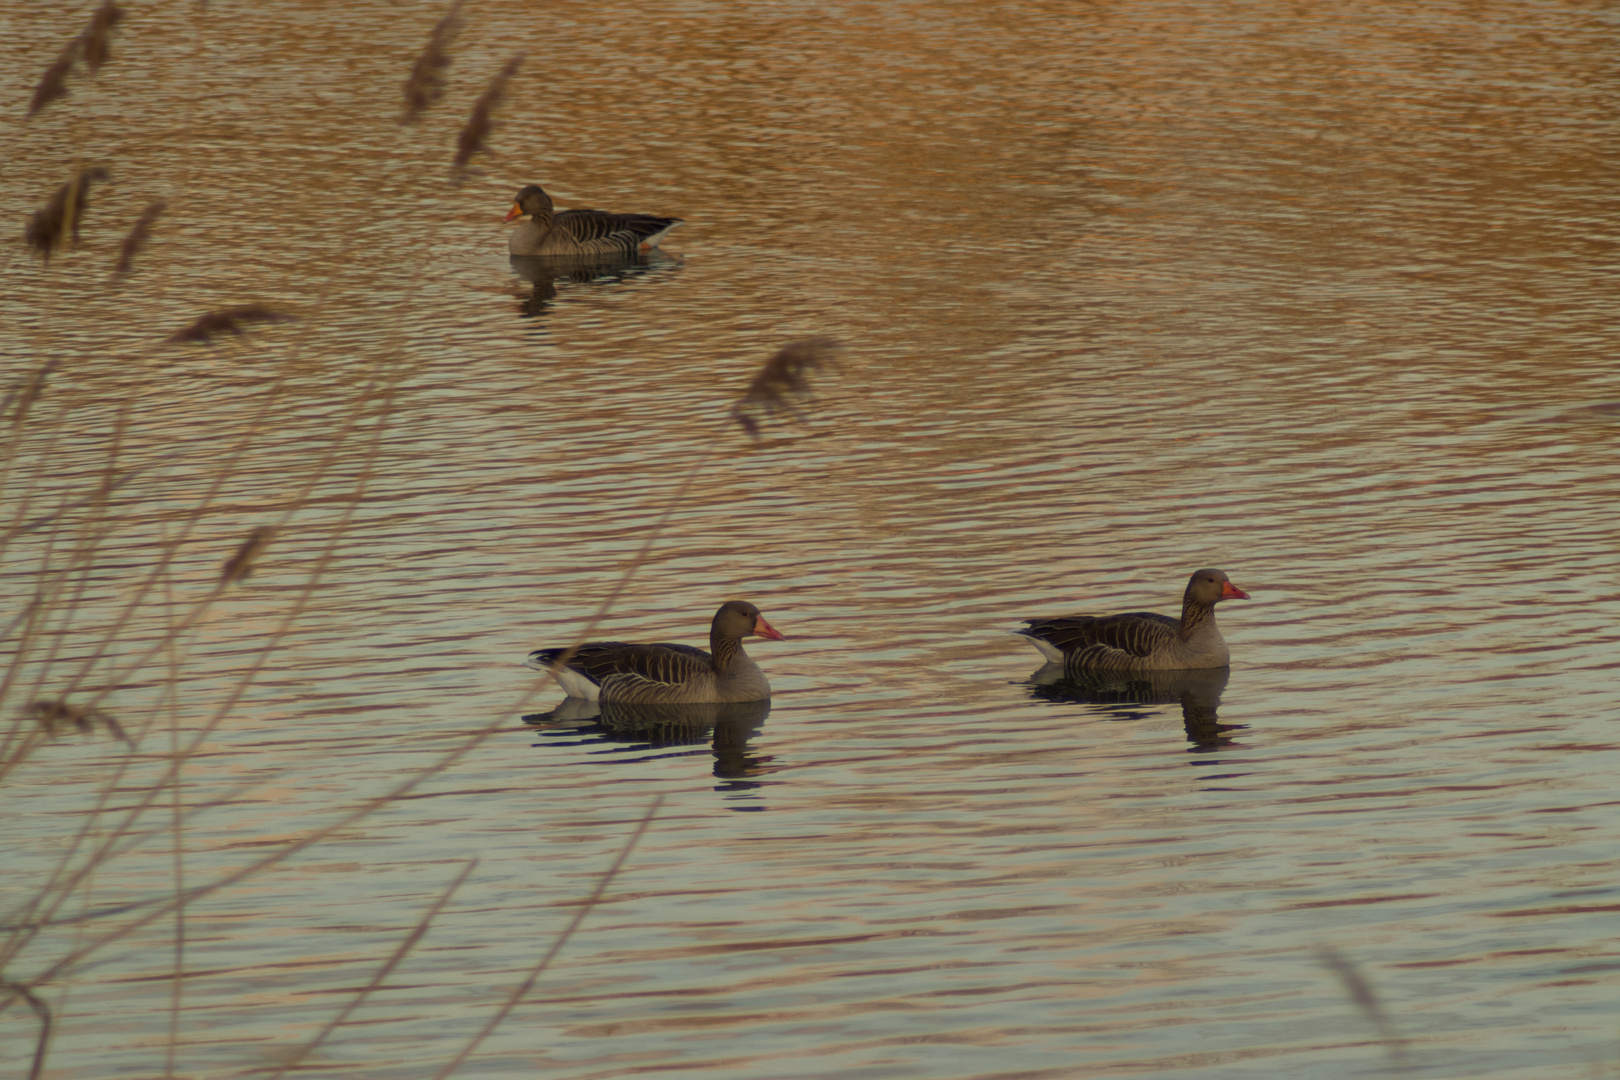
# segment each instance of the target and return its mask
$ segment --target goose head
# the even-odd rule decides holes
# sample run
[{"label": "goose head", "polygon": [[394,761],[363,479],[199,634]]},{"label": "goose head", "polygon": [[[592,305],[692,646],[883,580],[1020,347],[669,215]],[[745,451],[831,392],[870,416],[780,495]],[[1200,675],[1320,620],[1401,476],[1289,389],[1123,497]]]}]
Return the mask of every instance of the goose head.
[{"label": "goose head", "polygon": [[1189,580],[1185,596],[1186,601],[1209,607],[1224,599],[1250,599],[1250,595],[1234,586],[1223,571],[1211,568],[1195,571]]},{"label": "goose head", "polygon": [[772,640],[784,640],[784,636],[768,623],[754,604],[745,601],[733,600],[723,604],[716,614],[713,623],[713,636],[736,640],[747,637],[756,636]]},{"label": "goose head", "polygon": [[551,218],[553,213],[553,204],[551,198],[539,185],[531,184],[521,189],[517,194],[514,203],[503,221],[507,223],[528,214],[537,220],[546,220]]}]

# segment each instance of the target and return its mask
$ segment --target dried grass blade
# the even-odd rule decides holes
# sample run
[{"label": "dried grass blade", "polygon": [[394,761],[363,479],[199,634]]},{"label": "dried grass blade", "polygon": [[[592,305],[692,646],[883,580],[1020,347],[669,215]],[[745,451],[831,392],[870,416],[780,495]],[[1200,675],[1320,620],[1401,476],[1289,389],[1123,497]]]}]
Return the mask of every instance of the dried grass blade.
[{"label": "dried grass blade", "polygon": [[520,52],[514,56],[490,82],[475,104],[469,120],[460,133],[454,164],[458,167],[464,167],[475,153],[482,151],[486,140],[493,127],[492,114],[504,98],[507,83],[521,67],[525,54]]},{"label": "dried grass blade", "polygon": [[399,121],[403,124],[413,123],[430,106],[440,99],[444,90],[443,72],[452,64],[449,49],[462,27],[461,9],[463,0],[456,0],[435,26],[423,51],[418,57],[404,86],[405,110]]}]

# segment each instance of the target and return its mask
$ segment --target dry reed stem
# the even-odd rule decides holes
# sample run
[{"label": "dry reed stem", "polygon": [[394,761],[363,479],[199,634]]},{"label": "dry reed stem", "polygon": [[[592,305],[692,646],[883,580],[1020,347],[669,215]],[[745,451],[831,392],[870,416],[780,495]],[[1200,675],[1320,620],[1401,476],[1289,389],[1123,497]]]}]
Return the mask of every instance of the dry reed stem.
[{"label": "dry reed stem", "polygon": [[[12,938],[4,950],[0,950],[0,971],[14,958],[41,927],[55,923],[56,912],[90,873],[116,854],[121,839],[134,834],[134,825],[170,784],[240,698],[308,600],[337,542],[334,536],[318,568],[281,626],[264,642],[258,660],[186,751],[173,759],[167,772],[124,812],[124,818],[74,872],[69,872],[76,856],[100,820],[108,797],[119,788],[130,758],[120,759],[91,812],[83,816],[77,836],[60,858],[47,883],[27,906],[30,914],[44,905],[45,912]],[[363,391],[348,421],[334,438],[313,475],[291,503],[295,507],[302,505],[324,474],[375,393],[377,382],[375,376]],[[107,643],[118,638],[120,628],[127,622],[178,550],[178,543],[169,547],[142,587],[70,685],[76,687],[96,664]],[[225,588],[221,583],[157,644],[92,699],[92,704],[121,683],[130,671],[144,666],[158,651],[200,619]],[[199,510],[185,525],[188,534],[221,489],[232,469],[219,471]],[[272,394],[230,459],[237,462],[246,451],[276,396]],[[362,491],[370,473],[383,430],[379,425],[360,483]],[[361,495],[358,490],[343,519],[346,525]],[[7,672],[7,678],[18,669],[13,664]],[[182,894],[177,901],[182,905],[189,894]],[[392,386],[385,397],[391,400]]]},{"label": "dry reed stem", "polygon": [[551,945],[525,978],[507,997],[501,1006],[486,1024],[450,1062],[435,1075],[435,1080],[444,1080],[454,1072],[499,1025],[531,989],[594,908],[601,902],[601,898],[657,815],[665,796],[660,795],[655,798],[614,860],[560,935],[553,940]]},{"label": "dry reed stem", "polygon": [[454,0],[449,10],[435,26],[423,51],[418,57],[404,86],[405,110],[400,119],[401,124],[414,123],[426,109],[440,99],[444,91],[444,70],[450,67],[452,62],[449,49],[462,27],[461,9],[463,0]]},{"label": "dry reed stem", "polygon": [[0,988],[10,991],[17,996],[21,996],[40,1019],[41,1028],[30,1070],[28,1074],[28,1080],[37,1080],[41,1077],[52,1028],[52,1017],[49,1009],[42,1000],[38,998],[28,986],[11,982],[0,982]]},{"label": "dry reed stem", "polygon": [[507,83],[521,67],[525,54],[520,51],[509,60],[499,73],[491,79],[484,92],[476,101],[471,115],[460,133],[454,163],[458,168],[466,166],[474,154],[483,150],[485,142],[493,128],[493,113],[504,97]]},{"label": "dry reed stem", "polygon": [[320,1047],[384,981],[415,947],[454,894],[466,880],[479,861],[475,858],[468,861],[461,872],[417,923],[410,934],[399,944],[389,958],[367,983],[337,1014],[327,1021],[315,1036],[286,1059],[267,1080],[277,1080],[296,1067],[313,1052]]},{"label": "dry reed stem", "polygon": [[825,368],[836,369],[841,348],[831,337],[816,337],[789,343],[768,360],[732,408],[731,416],[753,440],[759,441],[762,422],[758,414],[768,417],[785,414],[802,421],[804,417],[803,407],[811,397],[811,376]]},{"label": "dry reed stem", "polygon": [[[124,823],[114,828],[111,836],[63,881],[72,853],[63,856],[44,892],[55,891],[55,898],[28,928],[31,935],[54,920],[55,912],[85,878],[110,857],[116,843],[177,779],[180,771],[230,713],[308,603],[332,558],[372,473],[384,428],[379,425],[357,482],[359,487],[317,562],[317,566],[278,627],[264,640],[258,657],[186,749],[172,759],[164,774],[124,811]],[[155,901],[147,914],[60,958],[35,980],[45,982],[72,968],[86,956],[190,902],[237,883],[354,824],[454,763],[501,727],[502,721],[472,734],[467,743],[385,795],[364,802],[359,809],[336,822],[211,883],[185,890],[171,900]],[[220,583],[160,640],[126,668],[126,673],[144,667],[157,652],[201,619],[226,587]],[[96,811],[87,817],[73,848],[80,845],[115,784],[105,787]],[[0,958],[0,971],[21,948],[15,941]],[[316,476],[293,503],[300,506],[320,476]],[[385,393],[385,404],[390,404],[401,374]],[[376,384],[374,380],[361,395],[361,403],[369,400]],[[322,464],[321,474],[336,451],[338,439]],[[351,416],[343,436],[358,422],[358,411]],[[109,683],[106,693],[124,681],[120,677]],[[0,998],[0,1012],[11,999]],[[29,908],[39,907],[38,899]]]},{"label": "dry reed stem", "polygon": [[293,316],[279,312],[263,304],[254,303],[231,307],[202,315],[190,325],[167,338],[167,343],[210,343],[214,337],[227,333],[237,336],[244,335],[243,325],[252,322],[276,322],[291,321]]},{"label": "dry reed stem", "polygon": [[80,238],[80,225],[88,203],[89,184],[93,182],[109,180],[109,171],[99,166],[82,166],[76,169],[71,179],[59,187],[43,209],[35,211],[24,232],[25,243],[36,250],[48,265],[52,253],[64,247],[69,239],[76,245]]},{"label": "dry reed stem", "polygon": [[115,268],[115,276],[124,277],[132,271],[135,257],[150,236],[152,226],[166,209],[166,202],[160,198],[150,203],[143,211],[121,245],[119,258]]}]

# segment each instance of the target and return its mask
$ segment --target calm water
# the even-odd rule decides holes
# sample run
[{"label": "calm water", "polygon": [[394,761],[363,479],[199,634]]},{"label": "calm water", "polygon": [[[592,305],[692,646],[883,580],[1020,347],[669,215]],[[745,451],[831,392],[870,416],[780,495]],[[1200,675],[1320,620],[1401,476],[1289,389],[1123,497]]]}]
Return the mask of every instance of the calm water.
[{"label": "calm water", "polygon": [[[4,547],[8,721],[39,696],[93,694],[137,739],[61,738],[4,778],[7,925],[79,832],[130,834],[4,972],[35,987],[56,1018],[48,1077],[161,1076],[169,1065],[175,920],[101,941],[175,886],[173,790],[141,809],[176,740],[204,739],[183,773],[182,875],[199,886],[332,822],[493,726],[495,733],[402,799],[288,860],[187,906],[175,1076],[263,1076],[355,998],[469,862],[477,863],[414,950],[305,1064],[357,1079],[434,1076],[481,1029],[565,928],[658,796],[658,814],[597,908],[459,1075],[875,1078],[1601,1077],[1620,1070],[1616,500],[1620,490],[1614,9],[1589,3],[1209,4],[472,5],[442,103],[414,128],[397,126],[399,89],[437,5],[133,4],[102,74],[25,123],[33,83],[88,10],[41,4],[0,17],[0,192],[16,229],[78,162],[106,164],[78,249],[43,266],[16,244],[0,260],[0,362],[9,383],[51,358],[62,363],[18,443],[0,508],[6,528],[69,510]],[[518,664],[528,649],[570,641],[693,477],[600,634],[698,642],[721,599],[750,598],[789,639],[751,647],[778,691],[767,714],[653,733],[611,720],[523,724],[560,698]],[[1220,609],[1235,660],[1228,681],[1078,688],[1035,678],[1039,656],[1007,632],[1024,617],[1088,610],[1173,610],[1189,571],[1218,565],[1255,598]],[[528,181],[572,204],[685,217],[663,257],[613,276],[535,284],[512,271],[499,218]],[[801,423],[751,445],[725,419],[734,396],[781,343],[819,333],[847,347]],[[484,158],[459,181],[447,168],[458,128],[486,79],[519,47],[529,51]],[[208,348],[162,342],[200,312],[256,301],[299,316]],[[202,609],[221,562],[255,525],[280,526],[253,579]],[[169,207],[126,282],[110,275],[123,232],[153,197]],[[37,1023],[20,1005],[0,1013],[0,1067],[25,1075]],[[1372,986],[1388,1028],[1357,1003],[1333,956]]]}]

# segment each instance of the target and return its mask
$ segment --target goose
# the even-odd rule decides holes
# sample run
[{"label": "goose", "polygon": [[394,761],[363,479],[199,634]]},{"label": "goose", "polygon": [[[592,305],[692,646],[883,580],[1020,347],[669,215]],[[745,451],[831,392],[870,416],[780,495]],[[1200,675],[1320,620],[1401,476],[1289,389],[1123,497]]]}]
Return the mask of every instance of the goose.
[{"label": "goose", "polygon": [[1079,615],[1059,618],[1026,620],[1027,628],[1013,632],[1025,636],[1047,659],[1072,671],[1153,671],[1228,667],[1229,649],[1215,621],[1214,605],[1225,599],[1249,599],[1250,595],[1233,585],[1222,570],[1207,568],[1194,572],[1187,583],[1180,620],[1154,613],[1136,612],[1102,616]]},{"label": "goose", "polygon": [[554,212],[552,199],[539,185],[531,184],[518,191],[505,223],[528,216],[509,236],[509,250],[511,255],[572,257],[634,256],[641,248],[655,247],[668,232],[682,223],[682,219],[658,217],[642,214],[617,214],[591,209],[576,209]]},{"label": "goose", "polygon": [[[683,704],[743,702],[769,700],[770,688],[764,673],[742,648],[742,639],[751,635],[781,641],[785,637],[768,623],[754,604],[734,599],[721,606],[712,620],[709,652],[685,644],[597,642],[581,645],[555,674],[568,697],[594,701],[640,704]],[[524,663],[531,668],[548,671],[569,649],[551,648],[532,652]]]}]

